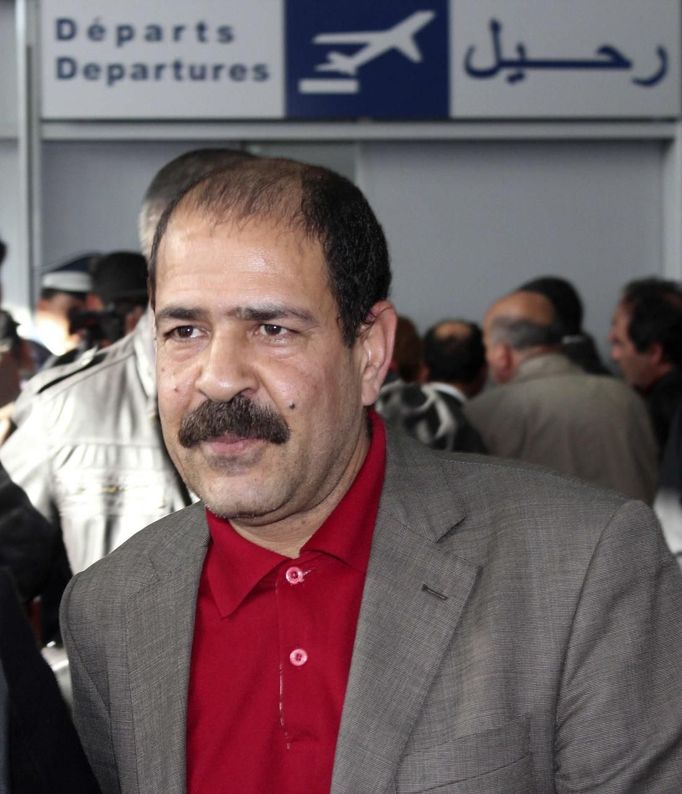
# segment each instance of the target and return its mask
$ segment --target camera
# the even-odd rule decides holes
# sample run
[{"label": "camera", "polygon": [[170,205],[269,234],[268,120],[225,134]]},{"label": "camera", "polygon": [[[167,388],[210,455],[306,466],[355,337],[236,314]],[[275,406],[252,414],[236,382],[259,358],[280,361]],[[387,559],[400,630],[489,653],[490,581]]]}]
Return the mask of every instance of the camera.
[{"label": "camera", "polygon": [[104,343],[110,344],[121,338],[125,332],[125,317],[115,309],[108,309],[101,311],[76,310],[69,314],[69,334],[79,333],[83,338],[86,348]]}]

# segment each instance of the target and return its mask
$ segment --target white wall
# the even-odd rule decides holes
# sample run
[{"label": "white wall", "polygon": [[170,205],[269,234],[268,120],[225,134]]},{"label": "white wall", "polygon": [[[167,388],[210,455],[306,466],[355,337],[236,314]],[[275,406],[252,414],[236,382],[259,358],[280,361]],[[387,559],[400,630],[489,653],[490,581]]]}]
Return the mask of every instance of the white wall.
[{"label": "white wall", "polygon": [[611,312],[619,289],[625,281],[643,274],[662,273],[662,144],[647,142],[500,142],[390,143],[363,145],[359,180],[383,223],[390,245],[395,271],[393,296],[400,311],[411,316],[422,329],[441,317],[456,315],[479,321],[487,306],[496,298],[537,274],[559,274],[573,281],[584,296],[587,311],[586,325],[604,346]]},{"label": "white wall", "polygon": [[43,221],[42,244],[42,259],[37,266],[42,270],[81,252],[90,250],[109,251],[119,249],[137,250],[139,246],[137,231],[137,216],[144,193],[152,177],[161,166],[188,148],[177,142],[48,142],[43,147],[43,186],[41,200]]}]

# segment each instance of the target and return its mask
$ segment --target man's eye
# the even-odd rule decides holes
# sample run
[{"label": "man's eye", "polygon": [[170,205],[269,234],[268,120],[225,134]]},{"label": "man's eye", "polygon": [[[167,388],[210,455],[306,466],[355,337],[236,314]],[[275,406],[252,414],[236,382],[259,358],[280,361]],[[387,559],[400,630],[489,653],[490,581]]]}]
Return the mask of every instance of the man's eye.
[{"label": "man's eye", "polygon": [[280,325],[265,323],[260,326],[262,334],[269,337],[274,337],[281,336],[285,333],[286,329]]},{"label": "man's eye", "polygon": [[196,330],[194,326],[186,325],[188,326],[179,326],[172,329],[168,332],[167,336],[171,338],[180,339],[189,339],[193,337],[195,330]]}]

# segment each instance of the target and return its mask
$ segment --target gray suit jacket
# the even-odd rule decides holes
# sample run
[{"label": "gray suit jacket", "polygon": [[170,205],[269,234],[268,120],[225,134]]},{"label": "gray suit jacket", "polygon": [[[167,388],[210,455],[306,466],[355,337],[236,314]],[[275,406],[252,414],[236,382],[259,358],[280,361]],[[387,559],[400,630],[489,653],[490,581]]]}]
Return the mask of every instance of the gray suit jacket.
[{"label": "gray suit jacket", "polygon": [[652,502],[655,493],[658,464],[658,450],[646,405],[634,390],[616,378],[587,374],[561,354],[545,353],[523,360],[512,382],[489,389],[464,404],[464,413],[479,432],[490,454],[541,465],[578,477],[595,485],[613,489],[630,498]]},{"label": "gray suit jacket", "polygon": [[[500,461],[435,453],[410,440],[393,436],[389,441],[387,473],[372,548],[336,752],[332,789],[336,793],[443,791],[461,794],[528,794],[532,792],[682,792],[682,577],[648,508],[556,474]],[[179,794],[185,790],[186,701],[197,588],[208,539],[202,505],[194,505],[148,527],[72,581],[62,603],[63,630],[73,673],[75,716],[87,754],[105,792]]]}]

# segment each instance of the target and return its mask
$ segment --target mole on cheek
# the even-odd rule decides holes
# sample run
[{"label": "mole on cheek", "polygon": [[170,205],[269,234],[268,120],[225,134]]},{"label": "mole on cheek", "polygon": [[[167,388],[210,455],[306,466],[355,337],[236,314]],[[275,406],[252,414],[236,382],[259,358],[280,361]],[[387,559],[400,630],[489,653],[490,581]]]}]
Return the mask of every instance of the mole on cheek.
[{"label": "mole on cheek", "polygon": [[290,402],[288,406],[290,410],[294,410],[296,407],[295,403],[294,402]]}]

